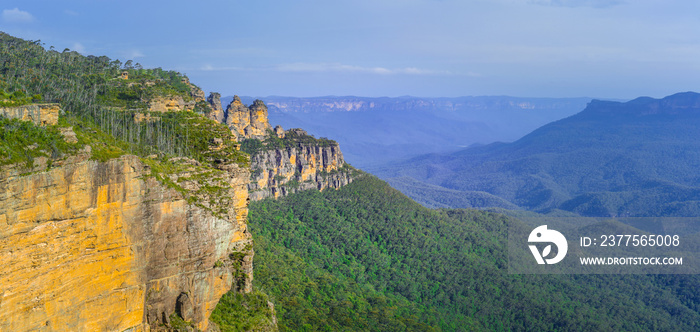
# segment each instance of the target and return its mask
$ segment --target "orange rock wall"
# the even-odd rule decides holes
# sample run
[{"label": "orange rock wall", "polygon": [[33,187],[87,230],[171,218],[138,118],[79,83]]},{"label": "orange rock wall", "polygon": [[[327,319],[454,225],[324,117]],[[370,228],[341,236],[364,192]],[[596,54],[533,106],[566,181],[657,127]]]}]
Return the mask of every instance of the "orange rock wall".
[{"label": "orange rock wall", "polygon": [[234,96],[233,101],[227,106],[226,115],[224,122],[231,130],[237,140],[242,140],[248,138],[262,139],[267,135],[268,130],[272,130],[268,120],[268,112],[267,108],[263,102],[258,100],[248,107],[243,104],[238,96]]},{"label": "orange rock wall", "polygon": [[263,151],[251,156],[251,168],[253,172],[249,186],[251,200],[258,200],[268,197],[274,197],[285,196],[296,191],[314,189],[323,190],[329,188],[337,189],[351,182],[352,178],[348,170],[341,169],[346,165],[338,145],[322,146],[308,145],[301,143],[297,146],[288,148]]},{"label": "orange rock wall", "polygon": [[174,111],[193,110],[195,105],[195,101],[185,102],[181,96],[169,96],[165,97],[159,97],[155,98],[149,102],[149,112],[169,112]]},{"label": "orange rock wall", "polygon": [[244,288],[249,288],[252,276],[252,261],[251,238],[246,228],[248,171],[244,170],[230,171],[231,197],[235,198],[227,216],[217,218],[205,210],[188,204],[179,193],[146,176],[148,169],[136,156],[126,156],[109,162],[81,161],[43,172],[21,175],[20,171],[6,168],[0,174],[0,306],[0,331],[125,331],[147,331],[168,320],[180,300],[189,310],[186,318],[203,330],[207,329],[208,318],[221,296],[231,288],[233,268],[229,258],[230,252],[246,252],[243,267],[247,277]]},{"label": "orange rock wall", "polygon": [[0,115],[13,119],[19,119],[25,121],[31,121],[38,125],[57,125],[60,109],[60,104],[31,104],[27,105],[12,107],[0,107]]}]

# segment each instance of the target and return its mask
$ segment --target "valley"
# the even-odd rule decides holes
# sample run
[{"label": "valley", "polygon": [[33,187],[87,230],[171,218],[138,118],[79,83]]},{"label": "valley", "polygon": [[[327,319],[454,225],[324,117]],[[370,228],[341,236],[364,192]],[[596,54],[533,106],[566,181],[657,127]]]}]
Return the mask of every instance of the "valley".
[{"label": "valley", "polygon": [[[700,137],[700,93],[685,92],[658,99],[643,97],[624,102],[571,98],[466,97],[453,98],[277,97],[253,98],[206,93],[182,73],[69,51],[59,51],[0,32],[0,139],[0,258],[0,331],[495,331],[642,330],[687,331],[700,330],[700,278],[695,274],[574,274],[518,273],[509,268],[512,230],[527,234],[544,222],[564,232],[579,225],[583,217],[599,217],[603,222],[624,217],[696,217],[700,211]],[[686,235],[681,253],[695,253],[698,229],[677,224],[659,230]],[[615,229],[626,230],[635,225],[614,224]],[[524,255],[535,268],[537,259]]]},{"label": "valley", "polygon": [[[700,122],[700,94],[687,91],[660,99],[640,98],[625,103],[600,101],[593,101],[580,113],[545,125],[512,143],[494,143],[447,154],[430,154],[386,166],[374,172],[417,198],[424,192],[429,198],[432,192],[424,188],[427,184],[462,193],[468,197],[477,194],[495,196],[521,208],[545,213],[558,209],[589,216],[629,217],[698,216],[698,178],[695,171],[700,164],[700,156],[697,152],[700,145],[696,130]],[[494,200],[473,199],[469,202],[457,202],[450,207],[473,207],[482,208],[503,206]],[[436,197],[448,197],[438,191],[433,191]]]},{"label": "valley", "polygon": [[[542,125],[574,114],[584,108],[590,98],[524,98],[497,96],[446,98],[421,98],[408,96],[392,98],[340,97],[295,98],[270,96],[264,98],[269,108],[270,121],[286,128],[301,128],[318,137],[329,137],[339,142],[349,163],[359,168],[370,171],[385,164],[397,162],[426,153],[453,152],[472,145],[481,145],[497,141],[508,142],[513,141]],[[242,96],[243,101],[250,103],[255,98]],[[225,97],[221,99],[225,103],[232,97]]]}]

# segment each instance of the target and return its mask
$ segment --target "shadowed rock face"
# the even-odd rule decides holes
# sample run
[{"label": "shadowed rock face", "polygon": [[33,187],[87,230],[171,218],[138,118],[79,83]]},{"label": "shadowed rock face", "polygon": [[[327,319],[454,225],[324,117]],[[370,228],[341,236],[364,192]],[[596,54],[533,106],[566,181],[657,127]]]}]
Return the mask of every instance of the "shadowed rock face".
[{"label": "shadowed rock face", "polygon": [[[0,307],[0,331],[45,330],[50,331],[145,331],[168,321],[173,312],[194,323],[199,329],[207,330],[209,317],[222,295],[234,286],[238,291],[251,290],[253,254],[250,235],[246,228],[249,172],[234,165],[229,166],[223,176],[231,186],[228,193],[233,202],[224,215],[215,216],[207,210],[188,203],[179,192],[163,185],[148,174],[150,169],[135,156],[126,156],[103,163],[89,160],[85,156],[67,161],[60,167],[23,176],[20,169],[6,168],[0,172]],[[234,275],[242,276],[236,281]]]},{"label": "shadowed rock face", "polygon": [[211,108],[211,113],[209,113],[209,118],[216,121],[220,123],[225,123],[225,113],[222,107],[220,98],[221,96],[219,93],[213,92],[207,97],[207,101]]}]

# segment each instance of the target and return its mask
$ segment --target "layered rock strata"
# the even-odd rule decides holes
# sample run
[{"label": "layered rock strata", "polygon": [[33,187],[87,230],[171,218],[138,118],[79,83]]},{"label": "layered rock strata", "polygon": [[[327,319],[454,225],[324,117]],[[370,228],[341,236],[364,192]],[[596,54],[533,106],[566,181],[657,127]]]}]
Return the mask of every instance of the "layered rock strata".
[{"label": "layered rock strata", "polygon": [[298,191],[312,189],[324,190],[329,188],[337,189],[351,182],[353,169],[345,163],[341,150],[336,142],[321,144],[299,142],[293,146],[261,151],[251,156],[251,167],[252,171],[251,180],[248,186],[251,200],[259,200],[264,198],[285,196]]},{"label": "layered rock strata", "polygon": [[211,108],[211,112],[209,114],[209,118],[216,121],[220,123],[225,123],[225,113],[222,107],[220,97],[222,96],[218,93],[212,92],[207,98],[207,102]]},{"label": "layered rock strata", "polygon": [[[273,129],[269,122],[267,108],[262,101],[257,100],[250,106],[245,106],[237,95],[228,106],[221,121],[226,124],[239,141],[250,139],[260,140],[263,147],[251,153],[251,180],[248,186],[251,200],[258,200],[268,197],[279,197],[303,190],[314,189],[323,190],[329,188],[337,189],[351,182],[353,169],[345,163],[341,150],[336,142],[328,140],[317,140],[301,129],[291,129],[286,131],[279,125]],[[211,114],[217,114],[215,105],[220,104],[220,94],[212,93],[208,99],[213,110]],[[268,138],[274,137],[283,140],[282,145],[269,146]]]},{"label": "layered rock strata", "polygon": [[[0,304],[0,331],[152,331],[169,322],[171,315],[178,315],[200,330],[208,329],[208,318],[222,295],[233,286],[242,291],[250,290],[252,277],[252,254],[251,238],[246,226],[249,172],[234,165],[225,166],[215,177],[229,184],[226,194],[231,201],[224,213],[214,213],[208,204],[191,204],[178,189],[164,185],[153,177],[150,168],[136,156],[126,156],[102,163],[88,159],[90,155],[83,154],[58,163],[61,167],[39,170],[24,176],[25,170],[6,166],[0,173]],[[179,182],[185,189],[199,186],[194,179],[197,172],[192,168],[175,177],[184,178]]]},{"label": "layered rock strata", "polygon": [[189,110],[190,111],[194,110],[197,103],[206,102],[205,97],[205,93],[198,87],[192,84],[186,78],[182,81],[189,86],[190,90],[189,95],[185,95],[186,99],[182,97],[184,96],[174,95],[158,96],[148,101],[148,111],[153,112],[165,112]]},{"label": "layered rock strata", "polygon": [[238,96],[234,96],[233,100],[227,107],[225,117],[225,123],[231,130],[238,140],[249,138],[262,139],[267,136],[268,130],[272,129],[269,123],[268,116],[268,111],[266,105],[260,100],[256,100],[249,107],[243,104]]},{"label": "layered rock strata", "polygon": [[0,115],[12,119],[19,119],[25,121],[30,121],[38,125],[57,125],[60,109],[60,105],[55,103],[48,103],[46,104],[33,104],[11,107],[0,107]]},{"label": "layered rock strata", "polygon": [[186,102],[182,96],[159,96],[149,101],[148,110],[151,112],[169,112],[174,111],[193,110],[196,104],[194,100],[187,101]]}]

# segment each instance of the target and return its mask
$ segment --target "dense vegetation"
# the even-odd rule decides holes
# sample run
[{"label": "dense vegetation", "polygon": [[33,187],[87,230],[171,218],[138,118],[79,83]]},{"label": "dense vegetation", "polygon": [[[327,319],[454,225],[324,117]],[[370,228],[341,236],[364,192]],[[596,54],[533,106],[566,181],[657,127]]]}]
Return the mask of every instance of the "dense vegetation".
[{"label": "dense vegetation", "polygon": [[[39,101],[60,103],[63,112],[61,121],[63,125],[74,127],[81,144],[96,144],[97,148],[94,158],[102,160],[126,153],[136,154],[144,157],[154,155],[162,160],[172,157],[188,157],[210,165],[228,160],[243,164],[247,162],[246,156],[237,150],[231,133],[225,126],[201,116],[210,109],[202,102],[195,104],[193,111],[167,112],[148,112],[148,104],[154,98],[162,96],[177,96],[186,101],[193,100],[193,90],[197,89],[181,73],[159,69],[145,69],[129,60],[125,63],[102,56],[83,56],[67,49],[62,52],[44,49],[40,41],[26,41],[0,32],[0,84],[3,106],[14,106]],[[3,146],[4,151],[18,148]],[[129,79],[122,79],[124,73]]]},{"label": "dense vegetation", "polygon": [[501,198],[485,192],[475,191],[466,192],[447,188],[419,181],[409,177],[402,177],[400,178],[391,178],[386,181],[393,187],[412,198],[417,202],[429,208],[450,208],[454,207],[465,208],[477,208],[481,207],[500,208],[515,210],[519,210],[519,207]]},{"label": "dense vegetation", "polygon": [[33,102],[37,102],[41,101],[41,95],[28,96],[21,90],[16,90],[11,93],[7,93],[4,88],[4,82],[0,82],[0,107],[9,107],[25,105]]},{"label": "dense vegetation", "polygon": [[698,330],[700,320],[700,298],[695,291],[700,284],[696,276],[596,275],[508,275],[507,270],[505,215],[471,210],[429,210],[412,201],[376,178],[366,175],[338,190],[300,192],[278,200],[266,200],[250,203],[250,225],[255,241],[255,286],[270,295],[276,306],[280,329],[289,331],[432,330],[452,331],[473,330],[605,330]]},{"label": "dense vegetation", "polygon": [[[250,225],[255,237],[255,291],[249,295],[227,294],[212,317],[225,330],[243,330],[272,323],[267,294],[276,303],[280,329],[293,331],[422,330],[699,330],[700,297],[696,291],[700,283],[694,276],[533,276],[507,275],[504,244],[506,217],[493,213],[462,210],[427,210],[371,176],[364,176],[338,191],[308,191],[277,200],[267,200],[251,204]],[[148,102],[156,96],[178,96],[191,101],[193,88],[180,73],[158,69],[145,69],[129,61],[125,63],[105,57],[85,56],[69,51],[45,50],[39,41],[29,42],[0,33],[0,71],[3,106],[16,106],[39,101],[60,103],[63,110],[58,126],[41,127],[15,120],[0,119],[0,156],[2,164],[24,162],[29,168],[37,157],[57,158],[90,144],[94,159],[105,160],[130,152],[142,156],[160,180],[177,187],[167,175],[182,168],[171,157],[188,157],[201,162],[192,176],[215,177],[211,166],[228,161],[246,164],[246,155],[237,151],[228,129],[199,115],[207,110],[199,103],[192,111],[149,113]],[[79,141],[75,144],[65,143],[57,127],[72,126]],[[295,142],[293,135],[286,139],[271,138],[265,144],[279,148]],[[318,144],[334,144],[329,140],[321,139]],[[128,79],[119,78],[126,71]]]},{"label": "dense vegetation", "polygon": [[[444,195],[438,191],[428,192],[405,179],[410,178],[459,192],[484,192],[501,198],[521,207],[540,212],[561,209],[589,216],[681,216],[694,217],[700,215],[700,179],[697,175],[697,169],[700,164],[700,136],[696,134],[700,123],[700,93],[681,93],[661,99],[641,98],[625,103],[595,101],[587,109],[577,115],[546,125],[517,141],[509,144],[500,143],[467,149],[447,155],[430,155],[387,167],[379,174],[405,187],[414,187],[413,191],[419,194]],[[450,202],[448,198],[430,198],[424,200]],[[475,200],[471,206],[488,207]],[[454,206],[463,207],[458,200]],[[494,201],[482,201],[490,205]]]},{"label": "dense vegetation", "polygon": [[54,126],[47,128],[41,127],[31,122],[17,120],[0,117],[0,165],[23,163],[27,169],[31,169],[35,158],[41,157],[45,157],[49,160],[56,158],[64,154],[71,154],[77,150],[78,145],[65,142],[59,130]]},{"label": "dense vegetation", "polygon": [[267,135],[263,140],[248,138],[250,139],[244,139],[241,143],[241,150],[252,156],[262,151],[276,150],[277,149],[282,150],[287,148],[303,146],[317,146],[324,147],[336,145],[338,144],[334,141],[324,137],[316,138],[312,135],[307,134],[305,131],[298,129],[287,130],[285,136],[281,138],[277,136],[274,132],[268,131]]},{"label": "dense vegetation", "polygon": [[218,310],[214,311],[210,317],[210,320],[215,322],[222,332],[226,332],[260,330],[272,330],[274,325],[274,314],[269,304],[269,297],[255,288],[252,292],[245,294],[234,292],[230,292],[224,295],[220,300]]}]

